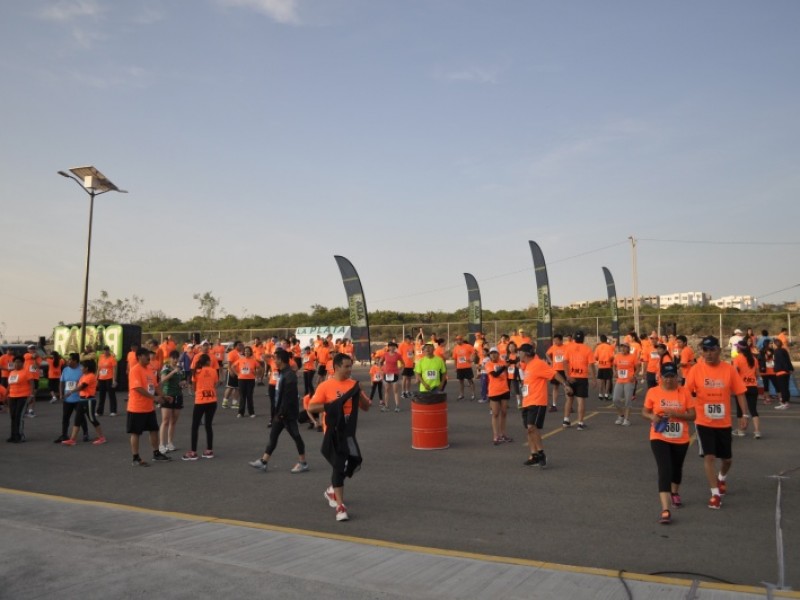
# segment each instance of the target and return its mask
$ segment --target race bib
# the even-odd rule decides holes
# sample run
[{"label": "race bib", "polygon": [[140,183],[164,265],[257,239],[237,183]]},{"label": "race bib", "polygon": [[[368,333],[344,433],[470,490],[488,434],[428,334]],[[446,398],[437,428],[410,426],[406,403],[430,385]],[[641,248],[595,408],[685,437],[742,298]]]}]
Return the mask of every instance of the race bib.
[{"label": "race bib", "polygon": [[29,367],[29,372],[34,373],[35,373],[39,370],[38,369],[35,364],[31,364]]},{"label": "race bib", "polygon": [[243,366],[241,369],[241,374],[244,375],[249,375],[250,373],[250,368],[247,366]]},{"label": "race bib", "polygon": [[425,375],[427,380],[434,380],[436,379],[438,375],[438,371],[434,370],[427,370]]},{"label": "race bib", "polygon": [[380,373],[376,373],[373,378],[374,383],[375,382],[377,382],[381,381],[381,377]]},{"label": "race bib", "polygon": [[273,370],[271,374],[271,379],[276,382],[277,382],[279,378],[279,374],[278,372]]},{"label": "race bib", "polygon": [[666,429],[662,433],[663,437],[671,439],[680,439],[683,434],[683,422],[674,422],[670,421],[666,426]]},{"label": "race bib", "polygon": [[149,394],[154,394],[155,390],[155,389],[154,385],[148,383],[147,390]]},{"label": "race bib", "polygon": [[523,397],[527,397],[528,395],[528,385],[523,385],[521,388],[521,393]]},{"label": "race bib", "polygon": [[766,361],[765,366],[768,368],[774,368],[774,361]]},{"label": "race bib", "polygon": [[628,377],[628,370],[626,369],[619,369],[618,372],[618,378],[623,378],[623,379]]},{"label": "race bib", "polygon": [[466,357],[462,356],[459,356],[458,359],[458,363],[460,364],[464,364],[467,362]]},{"label": "race bib", "polygon": [[395,374],[386,374],[385,377],[386,381],[389,382],[393,382],[395,379]]},{"label": "race bib", "polygon": [[10,384],[14,384],[18,383],[19,378],[20,377],[16,374],[9,376],[9,382]]},{"label": "race bib", "polygon": [[509,365],[508,370],[509,375],[514,375],[515,371],[515,367]]},{"label": "race bib", "polygon": [[562,355],[555,355],[554,358],[554,362],[557,363],[563,363],[564,360],[564,356]]},{"label": "race bib", "polygon": [[66,381],[65,384],[65,389],[67,392],[71,392],[75,390],[77,383],[78,382],[72,381]]},{"label": "race bib", "polygon": [[414,356],[414,352],[412,351],[407,351],[406,355],[407,355],[408,358],[413,358]]},{"label": "race bib", "polygon": [[106,376],[108,373],[108,369],[104,368],[102,369],[100,369],[100,373],[98,373],[102,376]]},{"label": "race bib", "polygon": [[706,417],[713,420],[719,420],[724,419],[726,415],[726,411],[725,404],[717,403],[719,404],[704,404],[704,412]]},{"label": "race bib", "polygon": [[651,352],[650,354],[650,358],[653,359],[658,359],[659,357],[659,353],[657,352]]}]

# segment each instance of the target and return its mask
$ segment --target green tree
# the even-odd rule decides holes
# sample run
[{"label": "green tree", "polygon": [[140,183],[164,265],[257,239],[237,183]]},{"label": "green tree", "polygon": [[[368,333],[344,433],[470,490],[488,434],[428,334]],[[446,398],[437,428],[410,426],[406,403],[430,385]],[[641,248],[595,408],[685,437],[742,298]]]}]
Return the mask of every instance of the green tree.
[{"label": "green tree", "polygon": [[89,302],[87,309],[87,320],[91,322],[100,323],[133,323],[139,320],[140,314],[144,301],[144,299],[135,295],[130,298],[111,300],[107,291],[101,290],[100,297]]}]

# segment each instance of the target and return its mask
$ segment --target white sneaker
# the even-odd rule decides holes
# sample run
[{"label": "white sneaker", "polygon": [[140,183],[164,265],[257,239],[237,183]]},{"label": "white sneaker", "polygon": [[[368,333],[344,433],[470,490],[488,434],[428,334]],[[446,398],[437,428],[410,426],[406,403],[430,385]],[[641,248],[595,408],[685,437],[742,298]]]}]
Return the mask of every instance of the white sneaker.
[{"label": "white sneaker", "polygon": [[754,439],[761,439],[761,433],[757,431],[755,432],[754,433]]},{"label": "white sneaker", "polygon": [[159,445],[159,451],[161,454],[165,454],[168,452],[167,447],[163,445]]},{"label": "white sneaker", "polygon": [[349,520],[349,516],[346,508],[344,504],[342,504],[337,506],[336,511],[336,521],[345,521]]},{"label": "white sneaker", "polygon": [[786,410],[789,408],[789,404],[787,403],[780,403],[773,408],[776,410]]},{"label": "white sneaker", "polygon": [[737,429],[732,431],[732,436],[739,437],[744,437],[746,436],[745,432]]},{"label": "white sneaker", "polygon": [[628,427],[632,424],[631,423],[628,419],[624,419],[622,423],[622,426]]},{"label": "white sneaker", "polygon": [[176,449],[174,445],[171,442],[166,445],[166,451],[168,452],[172,452]]},{"label": "white sneaker", "polygon": [[625,419],[621,416],[619,416],[615,421],[614,425],[622,425],[624,420]]},{"label": "white sneaker", "polygon": [[328,502],[330,507],[335,508],[338,506],[332,486],[330,486],[325,490],[324,495],[325,498]]}]

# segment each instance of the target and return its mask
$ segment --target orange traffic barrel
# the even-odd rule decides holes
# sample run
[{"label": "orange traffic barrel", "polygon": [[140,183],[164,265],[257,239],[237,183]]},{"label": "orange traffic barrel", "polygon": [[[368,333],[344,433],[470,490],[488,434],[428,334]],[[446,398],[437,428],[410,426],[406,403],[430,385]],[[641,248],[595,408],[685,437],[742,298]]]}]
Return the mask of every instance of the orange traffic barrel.
[{"label": "orange traffic barrel", "polygon": [[411,408],[412,449],[421,450],[435,450],[449,448],[448,436],[446,392],[434,392],[432,393],[417,393],[412,397]]}]

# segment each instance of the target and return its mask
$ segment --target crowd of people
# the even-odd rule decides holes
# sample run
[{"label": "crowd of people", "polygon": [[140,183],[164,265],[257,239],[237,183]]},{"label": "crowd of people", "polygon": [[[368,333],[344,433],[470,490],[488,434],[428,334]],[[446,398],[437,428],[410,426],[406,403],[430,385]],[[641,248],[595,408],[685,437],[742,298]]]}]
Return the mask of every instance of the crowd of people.
[{"label": "crowd of people", "polygon": [[[507,430],[509,404],[520,410],[529,454],[523,465],[544,468],[548,465],[541,433],[547,412],[558,412],[563,388],[562,427],[575,429],[587,431],[586,404],[593,386],[600,402],[610,402],[616,414],[615,426],[629,427],[639,385],[644,399],[640,416],[650,422],[650,443],[657,466],[661,524],[672,522],[671,509],[682,506],[680,491],[683,464],[691,438],[689,423],[693,424],[710,491],[709,508],[720,509],[732,462],[731,437],[745,437],[752,424],[753,438],[762,439],[758,407],[759,399],[781,411],[790,407],[789,379],[793,371],[786,330],[774,337],[735,330],[726,347],[731,362],[722,359],[723,348],[716,336],[703,337],[696,355],[685,336],[652,334],[641,339],[633,329],[619,341],[601,334],[594,348],[587,346],[584,331],[555,335],[546,352],[537,352],[536,342],[521,328],[491,343],[479,332],[472,343],[459,334],[451,347],[437,334],[426,337],[422,330],[399,341],[391,339],[371,354],[368,396],[352,376],[354,349],[351,340],[316,337],[303,347],[296,338],[238,341],[224,346],[221,341],[177,344],[172,336],[131,348],[121,366],[108,347],[62,357],[55,351],[46,357],[51,403],[63,402],[61,432],[54,442],[73,447],[81,435],[88,441],[88,424],[95,428],[94,446],[107,443],[100,422],[108,398],[109,417],[118,416],[117,381],[123,368],[128,382],[126,431],[129,435],[133,466],[149,466],[140,453],[140,437],[147,432],[154,462],[166,462],[175,450],[176,426],[185,403],[193,399],[189,449],[180,457],[185,461],[214,458],[214,419],[218,408],[236,410],[236,418],[255,417],[255,387],[267,386],[269,439],[263,454],[249,465],[266,472],[282,431],[287,430],[295,444],[299,458],[290,472],[300,474],[309,470],[300,424],[323,433],[323,453],[332,466],[331,485],[323,492],[339,521],[349,519],[343,496],[344,479],[354,473],[362,459],[354,441],[358,410],[368,410],[377,394],[381,412],[400,412],[415,395],[445,391],[448,381],[446,361],[454,362],[457,399],[489,404],[492,445],[514,442]],[[24,415],[33,417],[41,364],[35,346],[22,356],[10,352],[0,358],[0,401],[8,406],[11,424],[10,444],[24,441]],[[198,454],[200,426],[205,430],[205,449]],[[735,428],[731,408],[732,396],[736,413]]]}]

